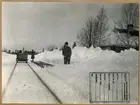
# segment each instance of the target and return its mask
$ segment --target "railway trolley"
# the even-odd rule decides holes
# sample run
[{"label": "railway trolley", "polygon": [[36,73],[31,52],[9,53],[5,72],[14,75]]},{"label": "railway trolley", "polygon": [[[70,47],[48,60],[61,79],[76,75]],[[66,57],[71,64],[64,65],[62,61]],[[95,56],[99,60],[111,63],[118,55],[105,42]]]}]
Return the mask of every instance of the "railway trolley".
[{"label": "railway trolley", "polygon": [[20,61],[26,62],[27,64],[28,60],[28,54],[25,52],[21,53],[17,53],[17,54],[16,62],[18,63]]}]

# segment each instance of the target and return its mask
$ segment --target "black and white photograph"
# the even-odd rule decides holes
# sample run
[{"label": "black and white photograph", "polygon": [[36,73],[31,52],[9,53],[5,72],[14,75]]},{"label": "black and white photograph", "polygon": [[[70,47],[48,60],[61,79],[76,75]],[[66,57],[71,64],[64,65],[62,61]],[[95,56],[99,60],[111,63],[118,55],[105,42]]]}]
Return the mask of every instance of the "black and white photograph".
[{"label": "black and white photograph", "polygon": [[90,2],[2,2],[2,103],[22,103],[55,104],[76,104],[113,103],[138,104],[138,63],[139,41],[139,3],[124,3]]}]

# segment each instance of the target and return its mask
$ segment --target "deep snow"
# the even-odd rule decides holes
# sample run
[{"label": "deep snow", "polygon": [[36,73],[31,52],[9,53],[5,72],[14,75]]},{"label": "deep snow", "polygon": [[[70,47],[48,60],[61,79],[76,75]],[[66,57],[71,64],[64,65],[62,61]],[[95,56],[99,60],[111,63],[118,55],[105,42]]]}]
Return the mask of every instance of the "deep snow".
[{"label": "deep snow", "polygon": [[[104,51],[99,48],[90,48],[90,49],[79,47],[75,47],[72,54],[71,65],[64,65],[63,63],[63,59],[62,52],[57,50],[50,52],[52,51],[46,51],[43,53],[37,55],[35,59],[36,61],[41,60],[55,65],[54,67],[50,67],[41,69],[41,68],[35,65],[36,64],[29,63],[42,78],[61,99],[63,103],[89,103],[89,72],[96,72],[103,71],[110,72],[108,71],[115,72],[120,72],[125,71],[130,72],[131,86],[131,103],[136,103],[137,105],[138,99],[138,51],[137,51],[133,49],[123,51],[120,53],[116,53],[113,51],[104,50]],[[12,64],[14,64],[15,57],[12,55],[8,55],[3,53],[3,58],[2,62],[3,62],[2,82],[3,88],[7,81],[6,81],[12,69],[11,70]],[[37,84],[33,82],[29,84]],[[22,99],[19,101],[24,102]],[[7,66],[11,65],[9,68]],[[19,99],[16,96],[17,100]],[[28,98],[30,97],[29,95]]]}]

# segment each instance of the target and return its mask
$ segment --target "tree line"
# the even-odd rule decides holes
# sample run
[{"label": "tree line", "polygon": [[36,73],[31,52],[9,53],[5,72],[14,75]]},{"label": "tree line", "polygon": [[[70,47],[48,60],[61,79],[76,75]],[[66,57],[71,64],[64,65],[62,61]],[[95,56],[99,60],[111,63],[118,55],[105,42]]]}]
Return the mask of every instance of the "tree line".
[{"label": "tree line", "polygon": [[[109,23],[108,25],[109,19],[109,18],[106,11],[104,7],[102,5],[102,7],[99,11],[96,17],[95,18],[91,17],[86,21],[84,26],[81,30],[77,36],[78,41],[80,45],[85,47],[90,48],[91,46],[95,47],[99,47],[106,44],[110,44],[109,35],[110,37],[111,33],[107,33],[109,29]],[[121,29],[127,29],[129,25],[132,25],[134,29],[138,30],[139,20],[139,15],[138,11],[139,5],[136,3],[126,3],[128,4],[123,4],[122,9],[121,20],[117,22],[114,22],[115,25]],[[116,39],[117,37],[116,44],[123,44],[125,46],[129,46],[129,47],[133,45],[138,46],[138,37],[131,37],[127,32],[125,33],[116,33],[116,37],[115,35]]]}]

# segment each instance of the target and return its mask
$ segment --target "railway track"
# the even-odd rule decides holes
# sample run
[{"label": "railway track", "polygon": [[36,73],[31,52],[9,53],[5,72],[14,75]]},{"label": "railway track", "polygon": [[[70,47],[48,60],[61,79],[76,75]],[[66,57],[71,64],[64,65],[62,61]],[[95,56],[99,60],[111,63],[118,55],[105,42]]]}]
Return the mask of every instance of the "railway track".
[{"label": "railway track", "polygon": [[3,98],[8,86],[10,82],[14,72],[17,65],[17,62],[14,66],[14,67],[10,75],[7,83],[5,87],[2,92],[2,98]]},{"label": "railway track", "polygon": [[[62,104],[62,101],[60,99],[52,90],[43,80],[36,72],[33,68],[34,67],[30,67],[32,66],[28,63],[26,63],[27,65],[33,73],[38,79],[43,86],[45,87],[46,91],[50,93],[56,101],[60,104]],[[15,70],[18,65],[17,62],[14,66],[14,67],[8,79],[8,81],[2,92],[2,99],[3,99],[7,90],[8,87],[9,89],[9,85],[11,82],[11,80],[15,71]]]}]

